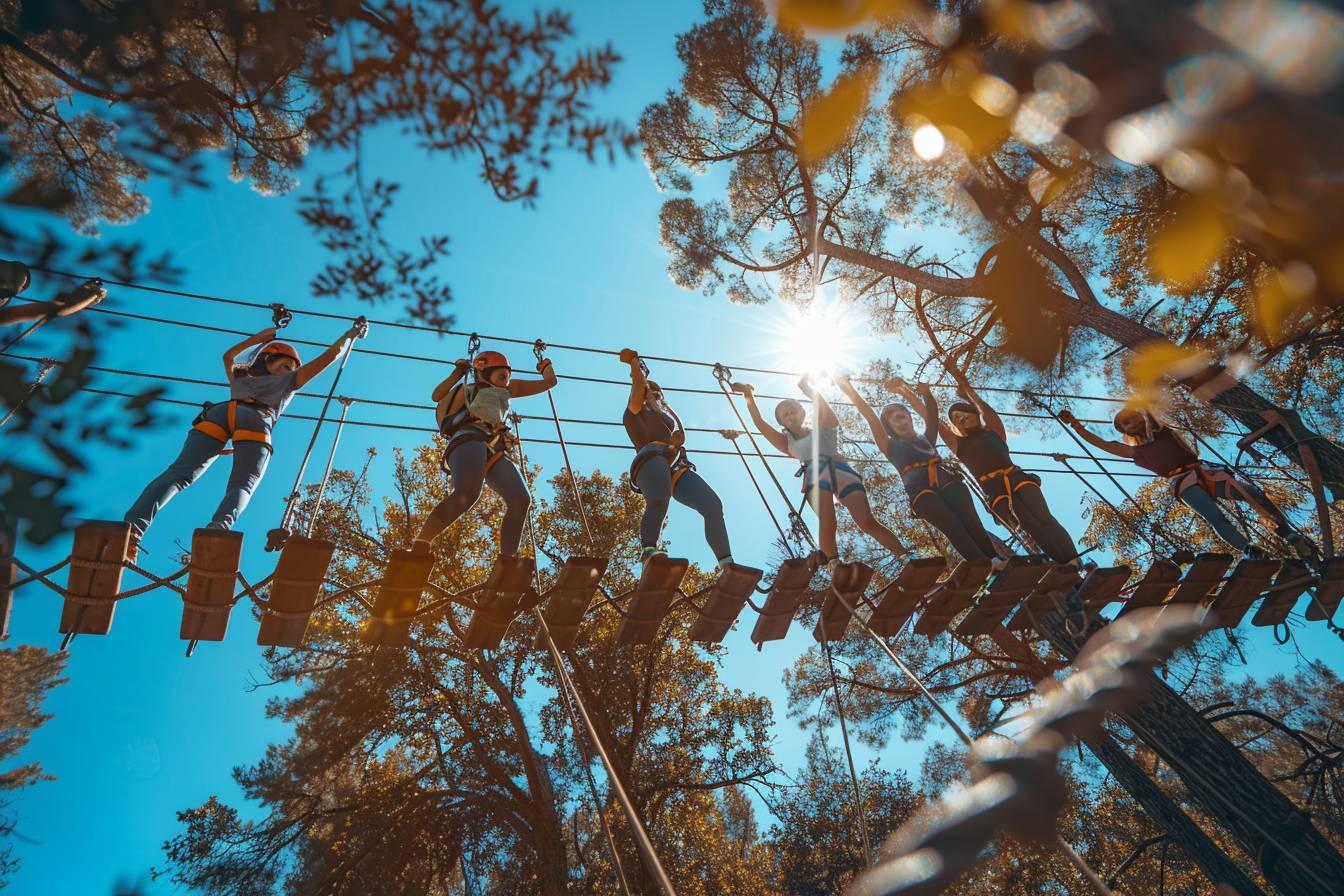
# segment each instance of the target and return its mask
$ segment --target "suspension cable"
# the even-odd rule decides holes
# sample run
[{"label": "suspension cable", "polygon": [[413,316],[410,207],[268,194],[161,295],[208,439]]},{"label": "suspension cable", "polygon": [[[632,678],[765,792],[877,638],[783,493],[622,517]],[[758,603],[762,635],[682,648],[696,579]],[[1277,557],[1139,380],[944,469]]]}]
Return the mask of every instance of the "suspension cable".
[{"label": "suspension cable", "polygon": [[854,806],[863,846],[867,866],[873,866],[875,859],[867,824],[860,782],[857,774],[844,710],[828,637],[823,619],[818,626],[829,671],[830,682],[833,690],[833,696],[842,736],[853,793]]},{"label": "suspension cable", "polygon": [[305,536],[311,538],[320,513],[324,495],[332,469],[334,460],[350,406],[354,403],[354,399],[343,397],[337,399],[343,407],[338,421],[326,464],[306,530]]},{"label": "suspension cable", "polygon": [[40,360],[41,366],[33,382],[20,399],[14,404],[0,421],[0,428],[8,423],[10,419],[24,407],[41,386],[47,376],[59,364],[56,360],[49,358],[44,358]]},{"label": "suspension cable", "polygon": [[782,545],[791,557],[795,557],[796,553],[758,481],[745,456],[738,445],[736,439],[741,432],[726,430],[721,433],[733,446],[744,467],[752,483],[780,537]]},{"label": "suspension cable", "polygon": [[[548,389],[546,393],[566,470],[589,546],[590,551],[596,553],[597,547],[585,506],[570,459],[557,408],[552,392]],[[546,343],[538,338],[532,346],[539,363],[545,360],[544,354],[547,348]]]}]

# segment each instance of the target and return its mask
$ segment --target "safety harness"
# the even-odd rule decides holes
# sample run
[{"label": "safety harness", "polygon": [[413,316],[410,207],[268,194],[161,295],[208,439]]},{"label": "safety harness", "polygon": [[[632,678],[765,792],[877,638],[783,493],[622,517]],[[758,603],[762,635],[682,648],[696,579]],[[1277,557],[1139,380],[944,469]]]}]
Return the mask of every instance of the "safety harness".
[{"label": "safety harness", "polygon": [[200,432],[221,442],[259,442],[272,449],[270,432],[237,427],[236,420],[237,406],[241,403],[257,409],[262,412],[270,409],[268,405],[244,399],[231,399],[227,404],[226,427],[206,418],[210,411],[215,407],[215,403],[207,403],[193,422],[192,429]]},{"label": "safety harness", "polygon": [[466,386],[459,384],[451,391],[448,402],[450,408],[462,389],[474,390],[465,394],[463,405],[460,409],[445,416],[440,426],[440,432],[447,440],[440,459],[440,467],[446,473],[450,472],[449,457],[455,449],[470,442],[483,442],[488,452],[485,470],[489,472],[496,463],[505,456],[508,449],[516,440],[511,430],[505,425],[495,426],[473,415],[470,410],[471,401],[478,386],[474,383]]},{"label": "safety harness", "polygon": [[662,456],[668,461],[671,471],[671,488],[674,492],[678,481],[686,472],[696,470],[695,464],[691,463],[683,447],[675,447],[664,441],[651,441],[638,449],[629,471],[629,481],[632,491],[637,494],[643,494],[636,482],[639,471],[651,458]]},{"label": "safety harness", "polygon": [[942,474],[946,473],[950,482],[960,481],[961,477],[955,470],[946,467],[944,463],[945,459],[938,454],[926,460],[910,464],[900,468],[900,474],[904,478],[906,474],[922,469],[926,471],[928,484],[918,492],[909,498],[912,505],[921,497],[926,494],[937,494],[943,486],[941,478]]},{"label": "safety harness", "polygon": [[[984,487],[988,496],[990,483],[1002,483],[1003,493],[990,497],[990,511],[997,516],[997,505],[1005,499],[1008,503],[1008,511],[1013,520],[1020,522],[1015,510],[1014,499],[1015,493],[1026,486],[1040,487],[1039,477],[1025,473],[1018,465],[1011,465],[975,477]],[[1013,482],[1013,473],[1020,474],[1022,478],[1017,483]]]}]

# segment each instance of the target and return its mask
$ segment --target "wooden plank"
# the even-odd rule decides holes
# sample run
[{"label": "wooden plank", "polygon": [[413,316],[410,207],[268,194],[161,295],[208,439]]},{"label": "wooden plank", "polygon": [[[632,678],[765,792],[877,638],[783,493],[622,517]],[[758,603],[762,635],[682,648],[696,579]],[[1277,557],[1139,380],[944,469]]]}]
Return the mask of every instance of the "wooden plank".
[{"label": "wooden plank", "polygon": [[661,556],[653,557],[647,565],[636,588],[621,597],[632,597],[618,630],[617,641],[623,644],[651,644],[660,625],[668,613],[689,565],[688,560]]},{"label": "wooden plank", "polygon": [[1181,569],[1179,565],[1170,560],[1162,559],[1154,563],[1135,586],[1128,599],[1117,614],[1117,618],[1135,610],[1162,605],[1181,578]]},{"label": "wooden plank", "polygon": [[953,628],[959,635],[970,636],[986,634],[1000,625],[1010,612],[1030,595],[1050,566],[1048,560],[1038,556],[1013,556],[991,580],[988,587],[971,609]]},{"label": "wooden plank", "polygon": [[1053,610],[1062,605],[1056,602],[1061,597],[1066,597],[1080,588],[1086,579],[1080,580],[1081,573],[1078,569],[1068,566],[1052,565],[1045,572],[1023,601],[1006,627],[1013,631],[1029,631],[1034,634],[1034,621],[1040,614]]},{"label": "wooden plank", "polygon": [[1284,563],[1265,598],[1252,620],[1252,625],[1260,627],[1272,626],[1283,623],[1288,617],[1301,595],[1314,585],[1316,578],[1301,560],[1289,560]]},{"label": "wooden plank", "polygon": [[193,534],[186,593],[183,597],[183,608],[179,635],[185,641],[222,641],[226,635],[228,621],[233,604],[234,590],[240,563],[243,533],[219,529],[199,528]]},{"label": "wooden plank", "polygon": [[[543,616],[558,650],[568,649],[574,642],[579,627],[596,592],[607,565],[607,560],[593,557],[569,557],[554,582],[544,596],[545,608]],[[539,634],[535,645],[539,648],[546,644]]]},{"label": "wooden plank", "polygon": [[751,634],[751,641],[760,647],[764,642],[783,639],[802,601],[808,593],[813,571],[806,559],[798,558],[785,560],[778,571],[769,589],[766,600]]},{"label": "wooden plank", "polygon": [[945,580],[931,591],[922,614],[916,623],[914,631],[931,637],[946,630],[955,617],[969,608],[978,592],[992,572],[992,564],[988,559],[971,561],[961,560]]},{"label": "wooden plank", "polygon": [[332,542],[294,534],[285,542],[270,585],[269,599],[263,609],[257,640],[258,645],[296,648],[302,645],[310,619],[326,578],[334,551]]},{"label": "wooden plank", "polygon": [[1234,628],[1239,625],[1253,603],[1258,600],[1282,566],[1282,562],[1274,559],[1247,559],[1240,562],[1210,601],[1210,607],[1216,614],[1216,624],[1221,627]]},{"label": "wooden plank", "polygon": [[762,570],[744,566],[732,564],[721,573],[714,583],[694,594],[694,602],[700,604],[699,615],[691,627],[689,637],[693,641],[720,643],[731,629],[764,574]]},{"label": "wooden plank", "polygon": [[121,521],[90,521],[80,525],[75,531],[67,589],[73,596],[64,598],[59,631],[68,634],[107,634],[110,630],[116,606],[115,597],[120,592],[125,559],[131,543],[131,526]]},{"label": "wooden plank", "polygon": [[525,601],[536,597],[533,585],[535,563],[530,557],[500,557],[497,560],[482,590],[477,593],[475,601],[477,607],[472,612],[467,629],[463,636],[463,645],[470,649],[498,649]]},{"label": "wooden plank", "polygon": [[370,643],[391,646],[403,646],[410,643],[409,627],[429,579],[434,563],[433,555],[428,552],[418,554],[408,550],[397,549],[392,552],[375,600],[373,611],[360,634],[361,640]]},{"label": "wooden plank", "polygon": [[1332,617],[1344,596],[1344,557],[1336,556],[1327,561],[1315,590],[1314,598],[1308,605],[1305,616],[1308,621],[1323,621]]},{"label": "wooden plank", "polygon": [[13,583],[17,580],[18,569],[15,561],[15,540],[13,535],[6,527],[0,526],[0,641],[8,640],[13,598]]},{"label": "wooden plank", "polygon": [[1199,553],[1166,603],[1170,605],[1191,604],[1204,602],[1208,596],[1221,582],[1224,574],[1234,561],[1230,555],[1218,553]]},{"label": "wooden plank", "polygon": [[874,597],[875,606],[866,623],[880,637],[894,637],[913,615],[928,593],[936,584],[939,576],[946,571],[946,559],[942,557],[922,557],[910,561],[901,571],[897,578]]},{"label": "wooden plank", "polygon": [[834,568],[831,585],[826,594],[813,635],[818,642],[840,640],[845,634],[853,611],[862,606],[865,592],[874,574],[874,570],[865,564],[856,562],[845,564],[837,564]]},{"label": "wooden plank", "polygon": [[1078,597],[1089,617],[1095,615],[1111,603],[1120,599],[1120,595],[1132,574],[1130,567],[1122,565],[1114,567],[1090,569],[1079,588]]}]

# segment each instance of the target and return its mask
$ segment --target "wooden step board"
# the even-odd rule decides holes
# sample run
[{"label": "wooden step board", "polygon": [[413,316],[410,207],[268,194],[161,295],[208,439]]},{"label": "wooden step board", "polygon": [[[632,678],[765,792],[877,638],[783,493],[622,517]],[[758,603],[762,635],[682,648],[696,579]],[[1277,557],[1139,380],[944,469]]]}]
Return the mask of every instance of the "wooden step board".
[{"label": "wooden step board", "polygon": [[922,613],[915,626],[914,631],[931,637],[944,631],[955,618],[971,606],[977,594],[992,572],[992,563],[986,559],[973,561],[962,560],[951,572],[946,579],[931,591]]},{"label": "wooden step board", "polygon": [[1121,599],[1120,595],[1132,574],[1131,567],[1121,565],[1113,567],[1091,569],[1087,573],[1078,591],[1078,597],[1089,617],[1096,615],[1108,605]]},{"label": "wooden step board", "polygon": [[1315,591],[1314,598],[1307,607],[1305,616],[1308,621],[1321,621],[1329,619],[1333,616],[1344,596],[1344,557],[1333,557],[1326,563]]},{"label": "wooden step board", "polygon": [[[579,627],[596,592],[607,565],[607,559],[591,557],[571,557],[566,560],[557,577],[543,597],[545,605],[543,615],[547,627],[558,650],[566,650],[574,643]],[[539,649],[545,646],[544,639],[538,634],[536,645]]]},{"label": "wooden step board", "polygon": [[1051,564],[1024,600],[1006,626],[1012,632],[1028,631],[1035,635],[1034,620],[1044,613],[1063,608],[1065,597],[1081,587],[1085,580],[1076,568]]},{"label": "wooden step board", "polygon": [[186,593],[183,597],[183,607],[179,637],[192,642],[224,640],[232,607],[241,557],[243,533],[209,528],[198,528],[193,534]]},{"label": "wooden step board", "polygon": [[1215,624],[1220,627],[1234,628],[1239,625],[1253,603],[1258,600],[1282,567],[1281,561],[1273,559],[1245,559],[1238,564],[1209,603],[1210,608],[1215,614]]},{"label": "wooden step board", "polygon": [[1315,585],[1316,577],[1301,560],[1290,560],[1284,562],[1265,598],[1252,620],[1252,625],[1262,627],[1278,625],[1285,621],[1302,595]]},{"label": "wooden step board", "polygon": [[293,534],[285,543],[270,584],[269,599],[263,608],[257,639],[257,645],[296,648],[301,646],[318,598],[322,591],[334,552],[333,542]]},{"label": "wooden step board", "polygon": [[617,633],[618,642],[624,644],[651,644],[655,638],[659,627],[669,611],[672,603],[678,595],[678,590],[690,563],[685,559],[670,558],[659,555],[650,560],[636,588],[617,599],[631,598]]},{"label": "wooden step board", "polygon": [[18,568],[15,562],[15,541],[13,535],[5,527],[0,527],[0,642],[9,638],[9,628],[13,598],[13,583],[18,579]]},{"label": "wooden step board", "polygon": [[1117,618],[1135,610],[1158,606],[1166,602],[1167,596],[1180,580],[1182,572],[1180,566],[1171,560],[1161,559],[1153,564],[1135,586],[1118,613]]},{"label": "wooden step board", "polygon": [[908,562],[894,581],[874,596],[874,608],[866,623],[880,637],[894,637],[910,619],[946,569],[946,560],[942,557],[920,557]]},{"label": "wooden step board", "polygon": [[376,595],[373,610],[360,635],[363,642],[387,646],[403,646],[410,643],[410,622],[419,607],[420,599],[427,585],[434,563],[433,555],[428,552],[417,554],[407,550],[398,549],[392,552]]},{"label": "wooden step board", "polygon": [[1183,578],[1167,601],[1167,605],[1194,604],[1204,602],[1210,594],[1221,582],[1224,575],[1233,563],[1233,556],[1219,553],[1199,553]]},{"label": "wooden step board", "polygon": [[784,561],[770,587],[764,604],[751,634],[751,641],[759,646],[767,641],[780,640],[784,638],[803,599],[807,596],[813,572],[806,559],[798,558]]},{"label": "wooden step board", "polygon": [[698,617],[691,627],[689,637],[693,641],[721,643],[731,629],[764,574],[762,570],[733,564],[722,571],[714,583],[696,593],[692,602],[700,607]]},{"label": "wooden step board", "polygon": [[1008,659],[1023,664],[1032,664],[1036,662],[1037,658],[1030,645],[1004,627],[997,627],[987,633],[989,637],[1003,652]]},{"label": "wooden step board", "polygon": [[987,588],[965,616],[952,628],[957,634],[965,636],[983,635],[997,627],[1034,589],[1045,573],[1051,566],[1048,560],[1036,556],[1013,556],[991,580]]},{"label": "wooden step board", "polygon": [[73,595],[64,598],[59,630],[63,634],[108,634],[113,620],[116,595],[121,591],[123,564],[131,543],[131,528],[128,523],[108,521],[89,521],[76,528],[66,589]]},{"label": "wooden step board", "polygon": [[463,645],[469,649],[492,650],[499,648],[511,624],[525,605],[536,607],[534,584],[535,563],[530,557],[501,557],[497,561],[484,586],[475,595],[476,608],[472,611],[467,629],[463,636]]},{"label": "wooden step board", "polygon": [[862,606],[865,593],[875,571],[864,563],[836,564],[833,571],[831,586],[827,591],[813,635],[818,642],[839,640],[844,637],[853,611]]}]

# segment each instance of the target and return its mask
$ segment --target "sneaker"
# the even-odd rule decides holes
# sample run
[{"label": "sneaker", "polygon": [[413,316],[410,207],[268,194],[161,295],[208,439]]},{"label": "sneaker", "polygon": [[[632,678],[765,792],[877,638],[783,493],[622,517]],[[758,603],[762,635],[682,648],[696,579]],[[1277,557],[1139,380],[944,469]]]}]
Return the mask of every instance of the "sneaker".
[{"label": "sneaker", "polygon": [[732,567],[736,565],[731,555],[728,556],[717,561],[717,569],[720,575],[722,575],[730,571],[731,566]]},{"label": "sneaker", "polygon": [[1302,560],[1313,560],[1317,558],[1319,552],[1315,543],[1307,536],[1299,532],[1295,532],[1286,536],[1285,541]]},{"label": "sneaker", "polygon": [[665,558],[667,555],[665,551],[656,547],[644,547],[641,552],[640,558],[641,570],[642,572],[647,569],[650,562],[656,557],[661,557]]},{"label": "sneaker", "polygon": [[1249,544],[1243,552],[1244,559],[1254,560],[1265,559],[1269,557],[1268,552],[1263,547],[1253,544]]}]

